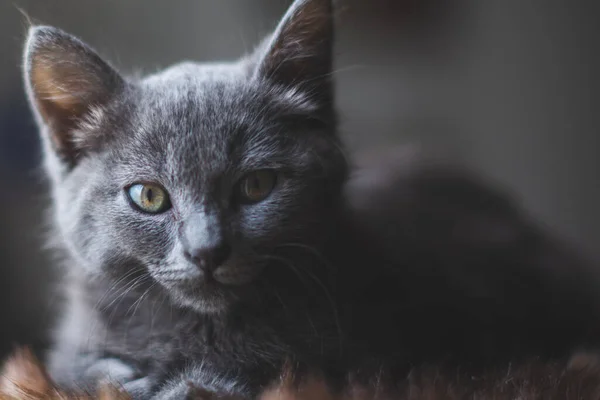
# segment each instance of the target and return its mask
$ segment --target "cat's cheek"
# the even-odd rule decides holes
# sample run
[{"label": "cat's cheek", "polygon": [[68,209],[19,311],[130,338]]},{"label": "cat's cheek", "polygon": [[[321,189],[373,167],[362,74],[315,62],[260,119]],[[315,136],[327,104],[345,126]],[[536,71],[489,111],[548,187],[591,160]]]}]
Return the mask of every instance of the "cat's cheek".
[{"label": "cat's cheek", "polygon": [[70,229],[70,234],[74,249],[74,253],[78,254],[89,273],[95,274],[101,271],[115,273],[125,270],[130,267],[132,263],[146,265],[160,262],[164,258],[170,243],[171,219],[167,216],[149,218],[131,209],[130,205],[116,191],[112,197],[98,201],[96,196],[84,203],[77,213],[75,227]]},{"label": "cat's cheek", "polygon": [[285,214],[276,199],[270,199],[260,204],[249,205],[244,207],[240,210],[238,219],[239,223],[239,230],[244,241],[255,242],[259,243],[265,240],[270,240],[277,230],[281,232],[281,221]]},{"label": "cat's cheek", "polygon": [[116,222],[115,239],[117,245],[129,254],[136,255],[139,259],[148,263],[154,263],[165,258],[173,245],[173,236],[170,221],[160,220],[145,220],[120,216]]}]

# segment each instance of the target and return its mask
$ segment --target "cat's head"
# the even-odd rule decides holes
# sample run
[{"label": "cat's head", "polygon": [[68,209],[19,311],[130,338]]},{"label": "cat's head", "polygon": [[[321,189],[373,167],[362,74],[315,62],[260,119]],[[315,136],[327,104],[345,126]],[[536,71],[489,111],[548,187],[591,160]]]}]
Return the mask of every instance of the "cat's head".
[{"label": "cat's head", "polygon": [[92,276],[110,276],[117,280],[140,273],[163,285],[177,302],[205,312],[221,311],[255,281],[277,267],[277,250],[289,245],[316,246],[322,240],[346,176],[346,164],[337,138],[331,77],[333,29],[331,0],[298,0],[292,5],[272,35],[259,46],[255,52],[234,63],[219,64],[184,63],[139,80],[125,78],[81,41],[53,27],[35,27],[30,30],[25,50],[24,73],[29,97],[39,124],[45,152],[46,165],[53,184],[58,232],[81,270]]}]

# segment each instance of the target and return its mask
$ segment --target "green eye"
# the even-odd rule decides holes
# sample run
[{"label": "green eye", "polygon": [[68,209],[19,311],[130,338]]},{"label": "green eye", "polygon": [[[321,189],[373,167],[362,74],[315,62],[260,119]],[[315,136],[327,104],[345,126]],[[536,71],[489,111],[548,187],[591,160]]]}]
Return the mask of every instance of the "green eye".
[{"label": "green eye", "polygon": [[135,205],[142,211],[155,214],[166,211],[170,206],[170,202],[168,194],[165,189],[155,184],[134,184],[127,189],[128,196]]},{"label": "green eye", "polygon": [[264,200],[271,192],[275,186],[277,177],[275,172],[271,170],[258,170],[247,175],[239,182],[239,190],[242,200],[247,203],[255,203]]}]

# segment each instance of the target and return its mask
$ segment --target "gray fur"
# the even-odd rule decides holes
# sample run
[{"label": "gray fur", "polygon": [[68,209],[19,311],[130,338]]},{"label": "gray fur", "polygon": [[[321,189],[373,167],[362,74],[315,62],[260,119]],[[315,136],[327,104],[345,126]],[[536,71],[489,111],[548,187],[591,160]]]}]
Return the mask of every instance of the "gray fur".
[{"label": "gray fur", "polygon": [[[111,332],[99,307],[129,307],[132,314],[148,306],[142,299],[134,305],[119,297],[128,294],[158,298],[169,306],[204,314],[221,313],[252,290],[243,286],[264,268],[276,246],[293,241],[309,243],[321,240],[314,230],[323,220],[325,210],[345,178],[345,164],[335,132],[333,104],[322,97],[331,89],[328,76],[318,76],[309,71],[288,82],[275,77],[295,66],[287,58],[298,57],[303,66],[313,64],[329,70],[330,38],[323,43],[301,42],[308,31],[289,32],[289,38],[274,35],[272,40],[297,47],[284,55],[267,43],[234,64],[181,63],[154,75],[137,80],[122,77],[83,42],[53,27],[31,27],[25,49],[25,83],[45,144],[46,167],[53,180],[56,231],[68,256],[72,295],[50,361],[54,375],[62,384],[80,384],[85,378],[96,379],[99,365],[86,366],[101,357],[103,341],[110,340]],[[204,292],[198,289],[199,269],[184,257],[181,231],[189,231],[189,222],[194,230],[205,229],[204,238],[208,242],[216,227],[234,249],[231,256],[215,272],[215,277],[233,287],[231,291],[220,288]],[[162,214],[152,215],[139,212],[129,205],[124,188],[136,182],[157,182],[168,190],[174,208]],[[235,184],[247,173],[262,169],[276,169],[279,182],[269,197],[257,205],[236,204]],[[330,23],[329,6],[319,1],[298,1],[294,6]],[[284,19],[280,29],[298,18],[293,12]],[[64,112],[63,100],[70,109]]]},{"label": "gray fur", "polygon": [[[337,384],[350,372],[370,379],[384,367],[397,372],[415,363],[444,360],[463,361],[465,366],[527,355],[560,356],[598,332],[598,304],[593,281],[574,257],[566,256],[503,197],[466,176],[448,170],[411,172],[408,176],[391,174],[373,187],[345,186],[349,168],[336,132],[331,75],[333,33],[332,8],[329,0],[296,0],[275,31],[256,51],[231,64],[182,63],[142,79],[123,78],[88,46],[54,27],[32,27],[25,49],[25,83],[44,143],[47,170],[53,182],[55,235],[68,262],[68,299],[50,358],[51,375],[63,386],[94,385],[101,375],[111,376],[143,398],[162,392],[167,399],[188,390],[187,381],[206,388],[253,396],[271,382],[288,362],[300,372],[310,367]],[[158,183],[168,190],[173,207],[160,214],[142,213],[129,203],[125,189],[138,182]],[[246,173],[264,169],[276,171],[277,185],[265,200],[252,205],[239,202],[235,186]],[[233,251],[214,272],[215,285],[184,254],[190,238],[199,246],[225,241]]]}]

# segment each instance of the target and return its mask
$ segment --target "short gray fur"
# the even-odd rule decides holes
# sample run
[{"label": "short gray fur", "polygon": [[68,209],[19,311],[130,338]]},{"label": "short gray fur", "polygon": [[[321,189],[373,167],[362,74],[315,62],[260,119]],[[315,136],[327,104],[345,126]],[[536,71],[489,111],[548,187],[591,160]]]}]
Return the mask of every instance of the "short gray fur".
[{"label": "short gray fur", "polygon": [[[558,357],[589,341],[599,322],[594,278],[586,266],[527,221],[509,201],[462,173],[446,169],[397,169],[380,185],[347,184],[349,165],[337,134],[332,79],[333,14],[330,0],[296,0],[271,36],[252,53],[233,63],[215,64],[182,63],[142,79],[124,78],[83,42],[53,27],[32,27],[25,47],[24,78],[44,144],[45,163],[52,182],[54,221],[53,241],[65,260],[67,301],[49,359],[51,375],[64,387],[89,386],[106,377],[125,384],[140,397],[175,398],[189,389],[188,381],[203,387],[251,397],[276,378],[287,361],[299,371],[320,370],[333,384],[342,382],[348,373],[360,371],[368,378],[383,368],[396,373],[418,362],[452,360],[468,366],[533,354]],[[233,251],[214,273],[221,285],[205,286],[201,271],[183,255],[188,239],[198,242],[226,241]],[[157,182],[169,191],[172,208],[161,214],[144,214],[130,205],[125,189],[136,182]],[[276,170],[278,178],[274,191],[260,203],[246,205],[235,200],[236,183],[247,173],[263,169]]]}]

